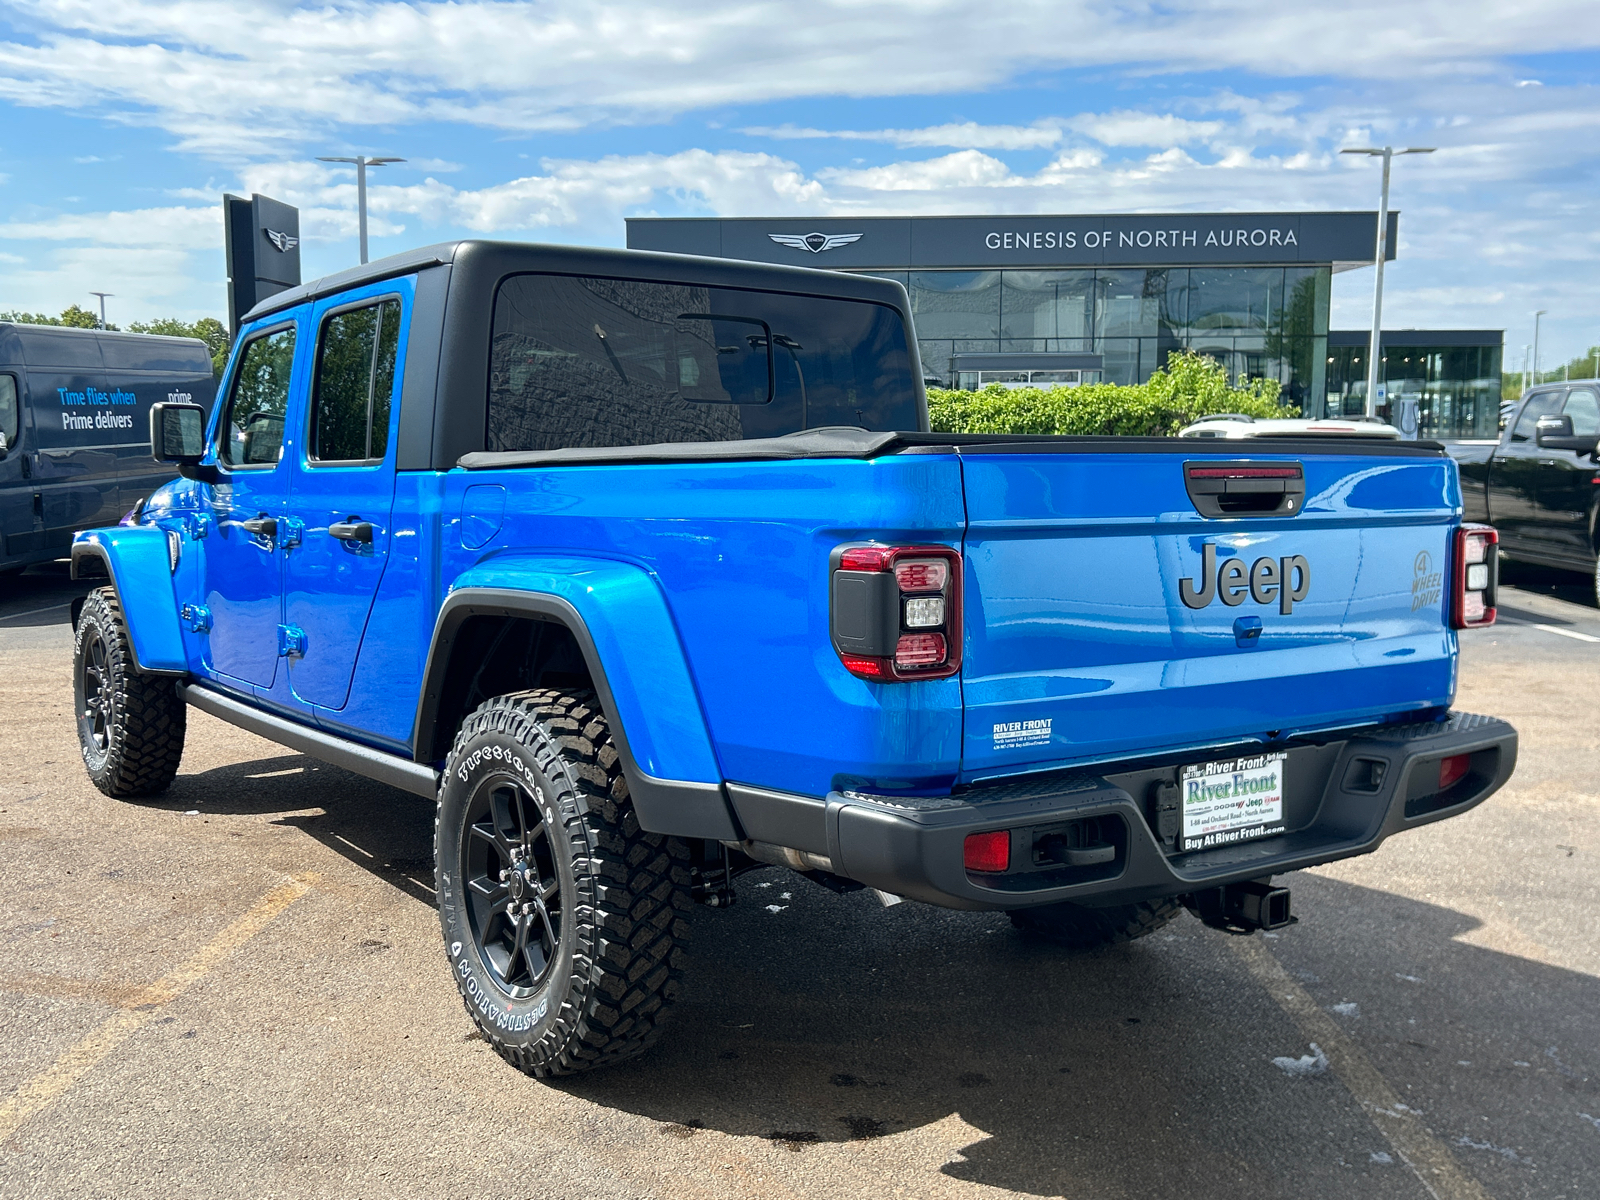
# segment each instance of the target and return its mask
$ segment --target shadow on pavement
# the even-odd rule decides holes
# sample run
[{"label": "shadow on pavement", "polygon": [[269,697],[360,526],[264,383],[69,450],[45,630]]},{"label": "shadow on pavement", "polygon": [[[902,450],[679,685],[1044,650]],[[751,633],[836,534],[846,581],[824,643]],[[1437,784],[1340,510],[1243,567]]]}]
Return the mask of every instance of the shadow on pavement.
[{"label": "shadow on pavement", "polygon": [[1594,578],[1584,572],[1537,565],[1502,558],[1499,575],[1500,582],[1530,593],[1550,596],[1592,609],[1597,607]]},{"label": "shadow on pavement", "polygon": [[[1420,1197],[1425,1193],[1335,1075],[1292,1076],[1271,1061],[1310,1054],[1304,1036],[1230,951],[1229,940],[1185,916],[1138,944],[1075,956],[1020,936],[1002,914],[957,913],[910,903],[885,910],[866,892],[839,897],[775,868],[744,877],[732,910],[693,909],[693,959],[683,1000],[662,1042],[640,1061],[542,1086],[660,1123],[656,1136],[689,1140],[708,1130],[764,1139],[802,1156],[817,1145],[923,1130],[948,1177],[1027,1194],[1078,1197]],[[1384,1077],[1493,1196],[1579,1196],[1600,1166],[1600,1048],[1593,1039],[1600,980],[1459,941],[1479,923],[1453,910],[1304,873],[1290,878],[1303,924],[1265,943],[1323,1007],[1356,1005],[1338,1020]],[[432,904],[430,803],[289,753],[181,777],[160,804],[218,813],[273,814],[419,901]]]}]

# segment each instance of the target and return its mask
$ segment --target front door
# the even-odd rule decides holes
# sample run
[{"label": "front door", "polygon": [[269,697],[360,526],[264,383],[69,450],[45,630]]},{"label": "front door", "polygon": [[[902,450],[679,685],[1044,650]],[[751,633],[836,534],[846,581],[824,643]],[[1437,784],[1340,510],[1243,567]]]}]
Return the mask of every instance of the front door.
[{"label": "front door", "polygon": [[291,464],[283,460],[285,432],[295,388],[300,317],[304,310],[294,310],[288,318],[249,335],[235,357],[234,372],[217,425],[218,482],[208,485],[212,522],[201,544],[204,561],[204,604],[211,618],[205,658],[208,669],[226,680],[267,688],[272,686],[278,666],[282,592],[282,551],[291,534],[285,520]]},{"label": "front door", "polygon": [[[1540,451],[1539,490],[1540,518],[1553,553],[1587,567],[1594,555],[1590,517],[1595,497],[1596,466],[1588,454],[1547,447]],[[1593,386],[1571,387],[1560,411],[1571,419],[1574,436],[1600,435],[1600,392]]]},{"label": "front door", "polygon": [[301,448],[295,451],[288,515],[299,541],[285,557],[284,620],[298,651],[290,660],[290,682],[297,699],[335,712],[345,707],[368,620],[389,555],[395,479],[395,439],[410,281],[399,279],[340,296],[336,304],[321,305],[314,311],[317,339]]},{"label": "front door", "polygon": [[1530,551],[1542,549],[1546,541],[1538,518],[1537,499],[1540,456],[1548,456],[1537,447],[1535,429],[1539,418],[1556,412],[1560,408],[1561,392],[1534,393],[1522,406],[1516,420],[1496,448],[1490,466],[1489,506],[1491,522],[1499,532],[1504,547],[1510,554],[1519,549]]}]

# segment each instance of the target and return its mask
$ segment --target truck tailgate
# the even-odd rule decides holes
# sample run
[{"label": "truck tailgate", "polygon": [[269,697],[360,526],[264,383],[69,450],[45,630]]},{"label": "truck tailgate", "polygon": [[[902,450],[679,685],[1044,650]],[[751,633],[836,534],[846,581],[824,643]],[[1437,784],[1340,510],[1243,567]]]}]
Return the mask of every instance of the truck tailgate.
[{"label": "truck tailgate", "polygon": [[[1111,448],[1101,442],[1063,450],[1023,444],[961,447],[966,505],[963,779],[1368,723],[1394,713],[1450,704],[1454,693],[1455,634],[1448,626],[1448,548],[1461,503],[1454,464],[1442,453],[1385,446],[1380,454],[1245,444]],[[1292,475],[1298,467],[1305,495],[1282,515],[1246,511],[1204,515],[1201,476]]]}]

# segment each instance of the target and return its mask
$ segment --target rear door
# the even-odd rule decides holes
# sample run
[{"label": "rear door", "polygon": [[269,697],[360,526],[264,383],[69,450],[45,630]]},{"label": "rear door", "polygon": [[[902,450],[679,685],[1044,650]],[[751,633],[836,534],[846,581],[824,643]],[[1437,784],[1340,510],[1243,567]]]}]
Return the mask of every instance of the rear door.
[{"label": "rear door", "polygon": [[94,332],[44,327],[19,332],[27,368],[23,400],[32,409],[34,448],[30,461],[43,527],[36,548],[66,551],[75,530],[115,524],[121,515],[117,485],[117,443],[133,439],[128,411],[107,389],[98,339]]},{"label": "rear door", "polygon": [[305,427],[294,456],[288,514],[295,540],[285,559],[285,622],[294,637],[303,637],[303,652],[291,659],[290,679],[296,697],[322,709],[339,710],[346,706],[355,665],[378,587],[389,558],[395,479],[395,435],[412,280],[406,279],[367,287],[320,304],[313,311],[316,344]]},{"label": "rear door", "polygon": [[[1224,456],[1208,447],[1146,453],[1105,443],[1106,452],[962,452],[969,524],[965,545],[964,772],[969,778],[1361,722],[1425,704],[1448,704],[1454,690],[1453,643],[1442,609],[1448,538],[1460,504],[1452,463],[1442,454],[1423,452],[1282,455],[1253,445]],[[1304,483],[1304,496],[1287,512],[1204,516],[1186,486],[1185,463],[1236,466],[1292,470]]]}]

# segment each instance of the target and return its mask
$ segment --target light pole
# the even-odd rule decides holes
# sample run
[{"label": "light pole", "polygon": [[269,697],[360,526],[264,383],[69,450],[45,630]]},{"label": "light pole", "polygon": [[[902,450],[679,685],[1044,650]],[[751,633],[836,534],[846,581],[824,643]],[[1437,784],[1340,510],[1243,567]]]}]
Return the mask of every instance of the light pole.
[{"label": "light pole", "polygon": [[100,298],[100,324],[102,329],[107,328],[105,301],[107,297],[114,297],[115,294],[102,292],[92,292],[88,293]]},{"label": "light pole", "polygon": [[1535,320],[1534,339],[1532,345],[1532,383],[1536,386],[1539,382],[1539,358],[1540,320],[1549,310],[1537,310],[1533,313]]},{"label": "light pole", "polygon": [[1532,343],[1524,344],[1524,353],[1522,375],[1523,384],[1522,389],[1524,393],[1528,390],[1529,384],[1529,366],[1531,361]]},{"label": "light pole", "polygon": [[1372,324],[1370,341],[1365,415],[1370,418],[1376,416],[1376,401],[1380,364],[1381,322],[1384,267],[1387,247],[1386,243],[1391,160],[1395,156],[1436,152],[1433,148],[1407,148],[1397,151],[1386,145],[1382,148],[1344,148],[1339,153],[1382,157],[1382,180],[1378,220],[1375,264],[1376,269]]},{"label": "light pole", "polygon": [[317,161],[351,164],[357,168],[359,245],[361,265],[368,262],[367,210],[366,189],[366,171],[367,167],[408,161],[403,158],[393,157],[327,157],[319,156]]}]

